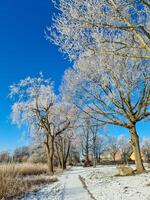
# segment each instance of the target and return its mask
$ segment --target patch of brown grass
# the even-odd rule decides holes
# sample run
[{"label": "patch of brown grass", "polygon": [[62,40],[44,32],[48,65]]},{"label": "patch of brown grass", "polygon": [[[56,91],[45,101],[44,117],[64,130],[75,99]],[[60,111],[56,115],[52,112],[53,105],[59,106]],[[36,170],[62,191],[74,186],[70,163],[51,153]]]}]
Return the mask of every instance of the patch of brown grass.
[{"label": "patch of brown grass", "polygon": [[47,171],[47,165],[45,164],[36,164],[26,163],[23,163],[19,164],[1,164],[0,167],[0,172],[4,170],[3,169],[7,168],[7,173],[10,173],[8,172],[12,173],[12,165],[14,169],[15,167],[15,170],[18,174],[23,176],[30,175],[36,175],[45,174]]},{"label": "patch of brown grass", "polygon": [[38,175],[47,173],[47,165],[45,164],[34,164],[28,163],[24,163],[22,164],[18,164],[17,163],[16,168],[20,175],[26,176],[27,175]]},{"label": "patch of brown grass", "polygon": [[51,177],[44,175],[38,175],[45,173],[47,169],[46,166],[42,166],[42,164],[15,164],[4,164],[0,166],[0,199],[13,199],[11,198],[17,196],[21,196],[24,194],[29,191],[33,191],[37,190],[39,185],[51,183],[57,181],[57,178],[55,177]]},{"label": "patch of brown grass", "polygon": [[5,198],[13,197],[14,196],[18,196],[28,189],[28,185],[24,182],[23,181],[18,179],[19,174],[18,173],[15,168],[15,166],[11,165],[2,165],[4,166],[0,167],[0,199]]}]

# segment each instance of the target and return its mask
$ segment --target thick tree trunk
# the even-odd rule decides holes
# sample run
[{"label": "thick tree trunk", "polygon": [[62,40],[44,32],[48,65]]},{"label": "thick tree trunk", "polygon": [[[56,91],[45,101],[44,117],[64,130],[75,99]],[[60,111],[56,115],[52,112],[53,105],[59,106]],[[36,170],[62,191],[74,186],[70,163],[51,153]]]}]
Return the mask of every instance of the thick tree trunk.
[{"label": "thick tree trunk", "polygon": [[135,161],[137,173],[142,173],[144,170],[144,168],[142,160],[140,148],[139,141],[139,137],[136,131],[136,127],[134,125],[131,129],[130,127],[130,130],[132,142],[133,151],[135,156]]},{"label": "thick tree trunk", "polygon": [[68,140],[68,142],[67,151],[66,151],[64,160],[63,165],[63,169],[66,169],[67,165],[68,157],[69,157],[70,147],[70,140]]},{"label": "thick tree trunk", "polygon": [[47,161],[48,167],[47,171],[49,175],[53,175],[54,173],[53,165],[54,151],[54,138],[52,137],[47,137],[47,141],[45,143],[47,151]]}]

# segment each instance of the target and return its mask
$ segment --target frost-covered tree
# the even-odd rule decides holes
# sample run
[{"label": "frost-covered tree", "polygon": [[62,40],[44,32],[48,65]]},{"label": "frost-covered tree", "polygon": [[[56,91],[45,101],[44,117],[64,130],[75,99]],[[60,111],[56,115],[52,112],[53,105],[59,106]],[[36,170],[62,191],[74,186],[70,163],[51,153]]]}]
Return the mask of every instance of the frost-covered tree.
[{"label": "frost-covered tree", "polygon": [[141,145],[143,156],[145,157],[145,161],[148,162],[150,161],[150,138],[143,138]]},{"label": "frost-covered tree", "polygon": [[64,52],[68,54],[71,59],[75,59],[88,49],[92,50],[92,53],[99,51],[100,55],[115,55],[123,57],[141,58],[150,59],[150,4],[149,0],[91,0],[53,0],[59,13],[54,15],[52,27],[49,28],[50,34],[51,35],[47,34],[47,38],[51,40],[56,44],[60,46],[60,49]]},{"label": "frost-covered tree", "polygon": [[85,165],[87,165],[87,167],[90,163],[90,159],[91,149],[92,151],[91,146],[91,137],[90,126],[89,122],[90,123],[88,119],[84,121],[84,125],[82,129],[81,136],[82,140],[81,138],[82,152],[83,157],[84,155],[85,161]]},{"label": "frost-covered tree", "polygon": [[108,148],[108,142],[107,138],[101,135],[98,135],[97,139],[96,140],[96,147],[97,161],[100,162],[101,160],[101,156]]},{"label": "frost-covered tree", "polygon": [[130,132],[133,150],[135,154],[135,160],[138,173],[142,172],[144,169],[142,162],[140,149],[139,146],[139,137],[136,129],[136,125],[138,121],[149,119],[150,113],[150,67],[149,62],[135,62],[135,60],[123,58],[119,59],[115,57],[113,59],[108,57],[106,62],[102,61],[100,56],[95,54],[89,58],[90,57],[81,57],[73,69],[70,69],[66,71],[63,84],[64,91],[66,87],[66,93],[70,91],[70,96],[74,104],[84,112],[95,119],[99,121],[99,123],[112,125],[119,126],[127,128]]},{"label": "frost-covered tree", "polygon": [[[150,89],[149,84],[150,70],[149,66],[150,54],[150,36],[149,32],[150,28],[150,3],[146,0],[126,0],[128,1],[120,0],[80,0],[60,0],[54,2],[59,11],[58,12],[59,14],[54,17],[52,27],[49,28],[50,36],[46,36],[56,44],[59,45],[61,50],[68,54],[69,58],[75,60],[75,63],[78,67],[73,70],[69,70],[66,74],[69,83],[68,86],[74,94],[75,103],[79,107],[85,111],[85,104],[89,109],[92,116],[94,112],[94,117],[101,123],[111,124],[128,128],[131,134],[132,144],[136,159],[135,160],[138,173],[142,172],[144,168],[142,164],[138,135],[136,129],[136,124],[137,122],[147,118],[150,114],[149,107],[149,93]],[[126,61],[126,58],[130,59],[130,61]]]},{"label": "frost-covered tree", "polygon": [[28,77],[21,81],[17,84],[10,86],[10,97],[14,97],[14,103],[12,106],[12,122],[20,126],[25,124],[29,127],[30,131],[35,138],[44,143],[47,151],[48,167],[48,173],[53,175],[53,171],[54,147],[54,143],[57,136],[61,134],[68,129],[71,123],[72,116],[71,115],[71,111],[72,107],[70,105],[60,101],[58,97],[54,94],[53,84],[50,79],[45,79],[41,73],[38,77],[32,78]]},{"label": "frost-covered tree", "polygon": [[117,141],[117,137],[113,136],[108,136],[108,151],[110,154],[114,162],[115,160],[116,162],[116,154],[118,153],[119,149]]},{"label": "frost-covered tree", "polygon": [[56,140],[55,141],[55,146],[58,159],[58,163],[59,165],[62,169],[66,169],[68,160],[69,158],[69,156],[72,144],[73,135],[72,131],[66,131],[68,132],[64,132],[64,134],[58,136]]},{"label": "frost-covered tree", "polygon": [[122,158],[122,160],[124,163],[128,163],[128,160],[130,155],[132,151],[132,147],[130,141],[128,141],[124,135],[119,135],[121,136],[118,136],[117,140],[118,148]]}]

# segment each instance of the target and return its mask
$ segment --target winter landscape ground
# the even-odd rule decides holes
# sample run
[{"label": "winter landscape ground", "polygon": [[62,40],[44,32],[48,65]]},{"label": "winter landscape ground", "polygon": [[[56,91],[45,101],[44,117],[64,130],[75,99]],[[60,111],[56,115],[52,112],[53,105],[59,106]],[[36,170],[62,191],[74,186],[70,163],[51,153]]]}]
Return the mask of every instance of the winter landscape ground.
[{"label": "winter landscape ground", "polygon": [[[117,172],[116,166],[98,166],[96,169],[90,168],[74,167],[68,171],[64,172],[59,178],[58,182],[47,186],[35,193],[30,193],[25,196],[22,200],[93,200],[91,199],[98,200],[150,200],[150,171],[148,170],[144,173],[140,175],[120,177],[121,176],[116,176]],[[82,182],[80,181],[79,176],[83,178],[87,187],[87,188],[84,187]]]},{"label": "winter landscape ground", "polygon": [[0,200],[106,200],[150,200],[150,0],[27,0],[0,0],[0,99]]}]

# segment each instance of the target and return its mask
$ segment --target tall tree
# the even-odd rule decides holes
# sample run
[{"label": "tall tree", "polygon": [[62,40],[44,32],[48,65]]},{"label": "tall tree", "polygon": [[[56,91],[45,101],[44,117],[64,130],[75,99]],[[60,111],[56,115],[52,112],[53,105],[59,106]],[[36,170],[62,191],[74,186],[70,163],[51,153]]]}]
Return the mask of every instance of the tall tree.
[{"label": "tall tree", "polygon": [[14,98],[15,102],[12,106],[12,122],[20,126],[21,125],[26,124],[35,138],[40,138],[45,145],[47,151],[48,167],[48,172],[50,175],[54,173],[53,164],[54,154],[55,148],[54,150],[54,145],[56,137],[61,134],[69,128],[71,122],[69,117],[71,112],[71,107],[64,103],[59,101],[57,96],[54,94],[53,85],[50,79],[45,79],[41,73],[40,76],[33,78],[29,77],[21,81],[17,84],[12,85],[10,88],[10,96]]},{"label": "tall tree", "polygon": [[143,63],[134,61],[129,59],[114,59],[113,63],[112,60],[108,58],[109,62],[103,63],[99,56],[94,55],[89,59],[81,58],[77,66],[73,69],[67,70],[65,74],[64,80],[64,84],[66,87],[66,92],[70,90],[70,95],[74,103],[79,108],[84,112],[95,119],[97,119],[100,123],[107,124],[124,127],[128,129],[130,133],[132,142],[132,146],[135,154],[135,160],[138,173],[142,172],[144,169],[141,158],[141,154],[139,144],[139,137],[136,128],[136,124],[140,121],[149,118],[150,114],[150,66],[147,62]]}]

